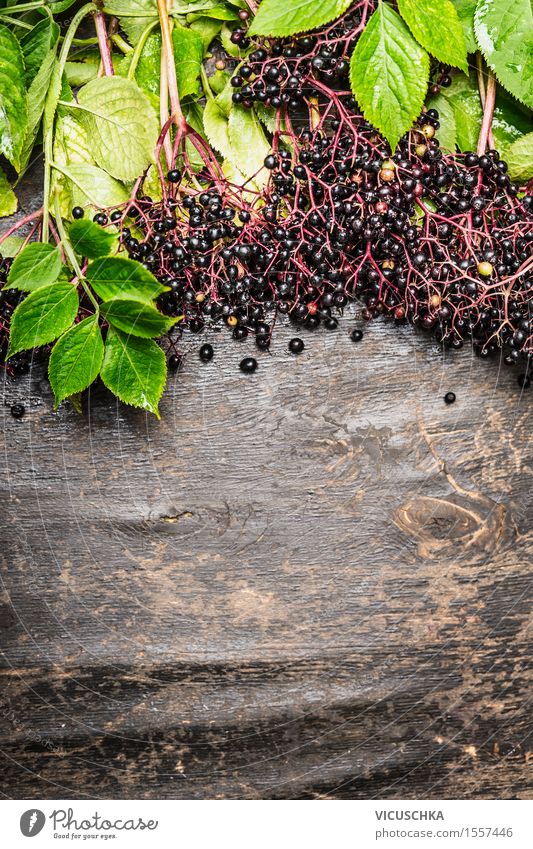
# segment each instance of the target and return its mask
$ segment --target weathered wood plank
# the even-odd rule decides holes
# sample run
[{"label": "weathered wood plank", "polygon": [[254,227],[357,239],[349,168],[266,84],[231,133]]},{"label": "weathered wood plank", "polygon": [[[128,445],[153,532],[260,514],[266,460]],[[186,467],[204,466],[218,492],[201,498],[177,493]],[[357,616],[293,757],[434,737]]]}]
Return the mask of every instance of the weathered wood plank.
[{"label": "weathered wood plank", "polygon": [[[103,390],[95,392],[82,419],[66,406],[53,413],[48,385],[37,368],[28,379],[4,382],[3,538],[3,748],[4,792],[13,796],[272,797],[525,797],[528,793],[531,678],[527,652],[531,594],[531,471],[528,400],[516,390],[514,373],[477,361],[467,352],[445,359],[421,334],[375,324],[356,348],[344,333],[309,335],[307,352],[296,361],[284,352],[291,330],[281,330],[255,377],[241,376],[236,365],[252,343],[239,347],[222,334],[215,336],[216,359],[206,367],[196,359],[197,339],[183,342],[191,351],[163,399],[161,423],[114,403]],[[23,421],[10,419],[8,406],[17,399],[28,405]],[[441,398],[449,388],[457,392],[457,404],[448,408]]]}]

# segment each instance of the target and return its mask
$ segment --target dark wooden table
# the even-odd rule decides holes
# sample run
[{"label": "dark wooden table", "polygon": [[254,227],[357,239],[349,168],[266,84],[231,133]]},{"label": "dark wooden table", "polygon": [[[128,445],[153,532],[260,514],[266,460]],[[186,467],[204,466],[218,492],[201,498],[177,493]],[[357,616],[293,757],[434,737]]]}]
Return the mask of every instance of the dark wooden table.
[{"label": "dark wooden table", "polygon": [[[530,397],[517,388],[515,371],[476,359],[469,350],[443,356],[423,333],[373,323],[359,347],[349,341],[347,318],[339,332],[306,334],[307,351],[297,359],[285,352],[291,330],[281,329],[255,377],[241,375],[236,364],[253,347],[215,334],[216,360],[203,366],[197,358],[198,339],[183,343],[191,352],[163,398],[161,422],[117,404],[103,389],[93,393],[82,418],[66,405],[53,412],[50,388],[41,370],[2,385],[4,448],[2,455],[2,694],[0,698],[2,793],[14,798],[531,798],[531,569],[533,542],[531,506]],[[28,407],[23,420],[12,419],[8,406],[18,400]],[[443,394],[455,390],[458,402],[446,407]]]}]

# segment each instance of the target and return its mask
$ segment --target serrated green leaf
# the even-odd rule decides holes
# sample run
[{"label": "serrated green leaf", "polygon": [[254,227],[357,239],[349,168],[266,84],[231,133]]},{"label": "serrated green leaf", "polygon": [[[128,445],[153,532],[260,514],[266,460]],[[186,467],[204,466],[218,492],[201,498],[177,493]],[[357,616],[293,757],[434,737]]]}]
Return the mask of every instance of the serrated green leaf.
[{"label": "serrated green leaf", "polygon": [[259,119],[267,129],[269,132],[274,133],[276,130],[276,120],[277,110],[273,107],[267,107],[262,103],[256,102],[253,108]]},{"label": "serrated green leaf", "polygon": [[67,216],[71,214],[71,209],[75,206],[85,206],[89,203],[98,208],[117,206],[125,202],[128,198],[128,193],[123,185],[97,166],[86,163],[80,163],[62,167],[62,173],[68,178],[65,186],[69,199]]},{"label": "serrated green leaf", "polygon": [[131,259],[119,257],[108,257],[91,263],[87,268],[86,277],[96,294],[104,301],[108,301],[116,297],[131,297],[149,304],[169,288],[160,284],[152,274],[140,263]]},{"label": "serrated green leaf", "polygon": [[127,404],[147,410],[153,413],[159,418],[158,404],[165,386],[167,369],[165,355],[159,346],[152,340],[129,336],[110,327],[107,336],[104,357],[100,375],[104,385],[120,399]]},{"label": "serrated green leaf", "polygon": [[455,8],[450,0],[402,0],[398,0],[398,7],[401,15],[420,45],[442,62],[461,68],[466,73],[468,72],[467,55],[462,26]]},{"label": "serrated green leaf", "polygon": [[228,156],[245,176],[252,177],[258,174],[264,167],[264,159],[270,153],[271,148],[263,129],[255,113],[235,104],[230,113],[228,123],[228,133],[230,148]]},{"label": "serrated green leaf", "polygon": [[475,14],[475,28],[476,38],[483,54],[501,84],[505,87],[518,99],[533,109],[533,13],[531,0],[479,0]]},{"label": "serrated green leaf", "polygon": [[233,58],[238,59],[241,57],[241,48],[230,40],[235,27],[231,28],[227,23],[224,23],[221,30],[220,35],[222,46],[225,52],[226,53]]},{"label": "serrated green leaf", "polygon": [[10,269],[7,280],[7,287],[30,292],[55,282],[61,270],[61,255],[59,249],[49,244],[33,242],[27,245],[16,257]]},{"label": "serrated green leaf", "polygon": [[14,35],[7,27],[0,25],[0,152],[9,160],[16,170],[20,171],[20,156],[22,151],[28,118],[26,91],[24,81],[24,64],[22,52],[19,43]]},{"label": "serrated green leaf", "polygon": [[56,282],[33,291],[14,311],[11,319],[9,347],[8,356],[52,342],[68,329],[75,319],[79,305],[78,295],[75,286],[65,282]]},{"label": "serrated green leaf", "polygon": [[203,115],[203,120],[205,133],[210,144],[217,151],[225,158],[231,157],[231,146],[229,138],[229,131],[228,118],[218,104],[216,100],[207,100]]},{"label": "serrated green leaf", "polygon": [[427,103],[428,108],[433,108],[437,110],[439,114],[440,127],[437,131],[437,137],[442,148],[446,149],[453,153],[456,149],[457,137],[457,132],[455,114],[453,106],[441,93],[430,98]]},{"label": "serrated green leaf", "polygon": [[78,101],[83,107],[83,119],[88,128],[92,154],[98,165],[118,180],[134,180],[143,172],[154,159],[154,152],[159,132],[158,119],[150,101],[134,82],[117,76],[107,76],[91,81],[78,92]]},{"label": "serrated green leaf", "polygon": [[69,238],[73,248],[78,255],[90,259],[95,259],[106,256],[110,253],[112,248],[116,241],[116,237],[114,233],[105,230],[99,225],[92,221],[80,219],[71,223],[69,227]]},{"label": "serrated green leaf", "polygon": [[256,15],[249,30],[249,34],[281,37],[293,35],[315,29],[341,16],[351,6],[352,0],[307,0],[296,0],[296,2],[280,2],[280,0],[262,0]]},{"label": "serrated green leaf", "polygon": [[198,80],[200,76],[200,69],[204,54],[203,41],[201,36],[192,30],[175,24],[172,31],[172,38],[179,95],[182,100],[191,95],[198,94]]},{"label": "serrated green leaf", "polygon": [[16,212],[18,204],[16,196],[3,170],[0,167],[0,217],[8,216]]},{"label": "serrated green leaf", "polygon": [[505,155],[511,178],[523,184],[533,179],[533,131],[514,141],[508,148]]},{"label": "serrated green leaf", "polygon": [[42,63],[28,90],[27,96],[28,118],[27,126],[20,158],[20,168],[22,172],[28,165],[34,146],[47,100],[50,95],[50,85],[57,61],[56,56],[56,48],[54,45],[43,59]]},{"label": "serrated green leaf", "polygon": [[48,370],[48,374],[51,386],[54,393],[56,407],[66,398],[81,392],[93,383],[99,373],[104,354],[104,344],[96,316],[91,316],[72,326],[56,343],[51,353]]},{"label": "serrated green leaf", "polygon": [[457,12],[462,27],[465,44],[468,53],[475,53],[478,48],[475,37],[474,26],[474,15],[477,4],[477,0],[452,0]]},{"label": "serrated green leaf", "polygon": [[22,36],[20,40],[20,45],[23,55],[25,67],[25,78],[26,86],[29,87],[31,83],[36,76],[49,52],[56,47],[60,33],[60,29],[58,25],[48,17],[47,17]]},{"label": "serrated green leaf", "polygon": [[101,311],[106,320],[113,326],[126,333],[143,338],[156,338],[167,332],[182,319],[164,316],[153,306],[144,300],[131,298],[122,295],[119,297],[115,297],[101,304]]},{"label": "serrated green leaf", "polygon": [[426,92],[429,75],[429,59],[427,53],[419,46],[398,14],[387,4],[381,2],[371,17],[356,46],[351,58],[350,75],[352,90],[363,111],[366,118],[384,134],[393,149],[402,135],[409,129],[421,110]]}]

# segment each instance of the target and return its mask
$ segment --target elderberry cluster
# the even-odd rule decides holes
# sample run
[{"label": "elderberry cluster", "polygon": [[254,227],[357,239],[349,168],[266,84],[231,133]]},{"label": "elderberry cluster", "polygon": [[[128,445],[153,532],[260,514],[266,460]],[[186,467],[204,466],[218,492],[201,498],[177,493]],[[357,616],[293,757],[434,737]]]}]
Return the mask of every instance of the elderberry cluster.
[{"label": "elderberry cluster", "polygon": [[[276,108],[283,106],[295,111],[311,96],[316,92],[322,83],[337,89],[348,88],[349,57],[366,22],[374,10],[377,3],[364,1],[355,4],[341,19],[319,33],[267,42],[262,40],[255,51],[250,54],[231,79],[231,83],[234,88],[233,101],[248,108],[257,103]],[[243,47],[240,35],[238,43]]]},{"label": "elderberry cluster", "polygon": [[207,322],[225,322],[238,340],[253,332],[259,348],[269,348],[275,314],[286,314],[293,323],[312,329],[321,326],[336,329],[339,312],[353,299],[363,301],[366,320],[382,313],[397,322],[409,321],[435,331],[441,343],[459,348],[469,338],[482,357],[506,345],[508,363],[533,352],[533,326],[530,318],[533,227],[531,195],[520,196],[496,150],[478,158],[473,152],[457,157],[444,156],[436,138],[440,122],[434,109],[423,114],[415,128],[401,140],[394,155],[369,124],[354,114],[351,95],[339,95],[337,110],[326,130],[306,128],[299,136],[292,152],[280,145],[264,161],[270,176],[265,190],[257,200],[218,188],[173,196],[157,204],[146,198],[112,216],[121,226],[121,241],[130,256],[144,263],[171,291],[160,297],[160,309],[172,315],[183,315],[186,328],[198,333]]}]

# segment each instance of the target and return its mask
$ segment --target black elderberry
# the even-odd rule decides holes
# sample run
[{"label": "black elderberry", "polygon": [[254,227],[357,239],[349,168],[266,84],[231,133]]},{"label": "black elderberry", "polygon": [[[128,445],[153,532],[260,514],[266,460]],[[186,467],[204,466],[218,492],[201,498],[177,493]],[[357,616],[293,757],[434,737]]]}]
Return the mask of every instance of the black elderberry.
[{"label": "black elderberry", "polygon": [[241,371],[248,374],[255,372],[258,366],[257,360],[251,357],[247,357],[241,361],[239,366]]},{"label": "black elderberry", "polygon": [[265,158],[264,163],[264,165],[268,170],[272,170],[276,168],[278,163],[277,157],[273,155],[269,155]]},{"label": "black elderberry", "polygon": [[82,207],[78,206],[77,206],[72,209],[72,217],[75,219],[80,219],[84,217],[84,211]]},{"label": "black elderberry", "polygon": [[202,362],[206,363],[210,362],[213,358],[214,354],[214,350],[212,344],[204,344],[199,351],[199,357]]},{"label": "black elderberry", "polygon": [[445,394],[444,398],[445,404],[449,405],[454,403],[456,399],[456,394],[452,392],[449,392]]},{"label": "black elderberry", "polygon": [[353,342],[357,343],[361,341],[363,337],[363,332],[359,329],[357,328],[353,330],[351,334],[351,338]]},{"label": "black elderberry", "polygon": [[303,340],[297,337],[291,339],[288,346],[290,352],[294,354],[299,354],[303,352],[305,346]]},{"label": "black elderberry", "polygon": [[168,359],[168,368],[172,371],[177,371],[180,367],[182,362],[182,358],[176,354],[172,354]]},{"label": "black elderberry", "polygon": [[16,403],[11,406],[11,414],[13,418],[19,419],[23,417],[25,413],[25,408],[23,404],[19,403]]},{"label": "black elderberry", "polygon": [[248,329],[242,325],[238,325],[234,327],[232,334],[234,340],[239,341],[246,339],[248,335]]},{"label": "black elderberry", "polygon": [[[169,182],[172,183],[178,183],[180,179],[180,174],[179,170],[175,169],[173,169],[168,172],[167,177]],[[184,204],[185,206],[185,201]]]}]

